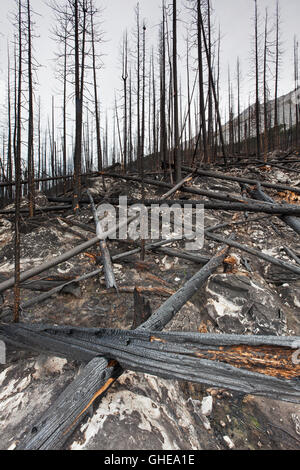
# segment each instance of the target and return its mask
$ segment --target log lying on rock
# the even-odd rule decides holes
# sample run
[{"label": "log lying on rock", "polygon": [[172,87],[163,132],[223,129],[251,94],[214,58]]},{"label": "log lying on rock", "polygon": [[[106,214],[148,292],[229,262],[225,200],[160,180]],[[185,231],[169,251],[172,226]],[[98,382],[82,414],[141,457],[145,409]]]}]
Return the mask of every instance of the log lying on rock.
[{"label": "log lying on rock", "polygon": [[[200,199],[198,200],[183,199],[175,200],[153,199],[146,199],[144,202],[145,206],[148,206],[160,204],[172,205],[176,204],[181,206],[188,205],[195,207],[198,205],[203,205],[206,210],[219,210],[237,212],[243,212],[264,213],[274,215],[282,215],[300,217],[300,207],[292,204],[274,204],[256,201],[240,198],[238,203],[237,200],[228,202],[220,200],[221,201],[209,201]],[[92,233],[93,229],[87,225],[76,221],[71,221],[77,226]],[[128,206],[130,206],[141,203],[141,201],[136,199],[127,199]],[[119,199],[111,198],[105,202],[114,205],[119,205]],[[13,211],[0,211],[0,215],[6,215],[13,214]],[[69,219],[63,219],[63,221],[67,221]],[[67,223],[71,223],[70,219]]]},{"label": "log lying on rock", "polygon": [[[38,208],[38,206],[35,210],[36,213],[57,212],[64,211],[68,210],[72,208],[72,205],[62,205],[60,206],[53,206]],[[0,215],[8,215],[15,214],[15,210],[13,209],[3,209],[5,210],[0,210]],[[21,208],[20,211],[21,214],[25,214],[30,213],[28,209]]]},{"label": "log lying on rock", "polygon": [[[103,394],[108,390],[114,381],[114,377],[121,373],[121,367],[118,368],[114,362],[109,362],[105,359],[99,357],[92,360],[74,380],[62,393],[55,402],[43,415],[40,421],[32,426],[29,434],[26,438],[17,448],[17,450],[59,450],[74,431],[74,426],[80,422],[91,410],[92,405],[96,399],[100,391]],[[104,383],[103,388],[99,390],[99,383]],[[87,403],[84,408],[83,403]]]},{"label": "log lying on rock", "polygon": [[[280,191],[291,191],[295,193],[300,194],[300,188],[296,187],[292,187],[287,185],[264,182],[247,178],[240,177],[229,175],[223,173],[198,169],[193,172],[200,176],[212,177],[213,178],[230,181],[253,185],[257,185],[259,183],[264,187],[274,189]],[[183,170],[190,172],[194,170],[192,168],[183,166]]]},{"label": "log lying on rock", "polygon": [[180,289],[161,306],[140,328],[145,329],[160,331],[173,319],[176,313],[180,311],[182,307],[186,304],[207,280],[217,269],[224,261],[228,252],[228,248],[224,245],[217,254],[197,273]]},{"label": "log lying on rock", "polygon": [[236,248],[240,250],[248,253],[266,261],[272,264],[280,267],[286,270],[294,273],[300,276],[300,267],[297,266],[278,259],[268,255],[262,252],[236,242],[231,240],[227,240],[222,237],[213,234],[209,231],[205,232],[207,237],[213,240],[221,243],[225,243],[232,247]]},{"label": "log lying on rock", "polygon": [[[87,250],[94,245],[99,242],[99,238],[95,237],[87,242],[83,243],[59,256],[54,258],[49,261],[29,270],[20,274],[20,281],[23,282],[33,277],[38,275],[43,272],[52,268]],[[14,276],[6,281],[2,282],[0,285],[0,294],[14,285],[15,281]],[[119,227],[126,225],[137,218],[137,216],[131,218],[120,223],[118,226]],[[105,233],[107,238],[112,234],[115,233],[116,228],[115,227]]]},{"label": "log lying on rock", "polygon": [[284,246],[283,248],[290,257],[299,265],[300,265],[300,259],[294,251],[289,248],[290,247]]},{"label": "log lying on rock", "polygon": [[125,369],[141,372],[169,379],[175,379],[194,382],[247,394],[266,396],[276,399],[300,403],[300,366],[297,355],[300,347],[300,337],[245,336],[231,335],[213,335],[194,333],[157,333],[157,331],[144,331],[148,320],[141,329],[132,331],[60,327],[37,325],[9,325],[0,327],[0,338],[14,346],[30,348],[47,354],[56,355],[87,362],[98,356],[104,356],[116,361]]},{"label": "log lying on rock", "polygon": [[260,216],[262,217],[252,218],[243,218],[243,220],[233,221],[228,222],[211,226],[206,229],[207,232],[213,232],[222,229],[239,225],[248,225],[248,224],[257,222],[263,220],[269,219],[269,216]]},{"label": "log lying on rock", "polygon": [[[103,269],[102,267],[84,275],[66,282],[48,291],[25,302],[21,303],[20,307],[24,310],[45,300],[63,291],[70,286],[72,293],[73,291],[73,285],[78,285],[79,283],[95,277],[101,273]],[[121,261],[130,257],[140,252],[140,248],[132,250],[114,256],[111,258],[113,262]],[[151,250],[160,249],[161,246],[170,243],[170,240],[165,240],[146,245],[145,250]],[[198,261],[200,264],[200,259],[203,259],[200,256]],[[0,314],[1,317],[1,311]]]},{"label": "log lying on rock", "polygon": [[[226,201],[233,202],[241,202],[246,199],[242,197],[233,196],[229,194],[225,193],[212,191],[189,187],[190,188],[182,187],[181,186],[180,190],[185,193],[194,194],[205,196],[213,199]],[[172,184],[161,181],[154,180],[150,179],[144,179],[144,183],[150,185],[163,188],[167,188],[171,189],[173,194],[174,187]],[[109,173],[105,172],[103,174],[112,178],[123,179],[127,181],[141,182],[141,178],[137,177],[129,176],[117,173]]]},{"label": "log lying on rock", "polygon": [[[289,215],[300,216],[300,207],[292,204],[273,204],[262,202],[256,202],[250,199],[241,199],[242,202],[209,201],[205,200],[193,200],[187,199],[171,200],[157,199],[159,200],[151,199],[146,199],[143,204],[148,207],[153,205],[164,204],[171,206],[174,205],[178,205],[182,206],[189,205],[195,207],[202,204],[206,210],[218,210],[238,212],[244,212],[265,213],[273,215]],[[136,199],[128,199],[126,203],[130,206],[141,203],[141,201]],[[114,198],[107,200],[107,203],[118,206],[119,204],[119,200]]]},{"label": "log lying on rock", "polygon": [[[261,186],[261,184],[258,184],[256,190],[250,192],[251,195],[256,199],[274,204],[274,200],[268,195],[262,191]],[[292,216],[282,216],[281,219],[284,222],[289,226],[298,234],[300,234],[300,219]]]},{"label": "log lying on rock", "polygon": [[154,251],[165,254],[168,256],[186,260],[189,261],[200,264],[205,264],[209,262],[209,258],[208,257],[183,251],[175,250],[177,249],[159,247],[159,248],[154,249]]},{"label": "log lying on rock", "polygon": [[166,193],[162,196],[162,199],[168,199],[169,197],[175,193],[184,186],[185,183],[191,181],[193,177],[193,173],[191,173],[171,189]]},{"label": "log lying on rock", "polygon": [[[114,273],[110,254],[107,245],[106,241],[100,238],[99,242],[103,267],[107,289],[113,288],[117,289],[117,285]],[[94,202],[93,198],[89,190],[87,193],[89,197],[92,209],[94,219],[96,228],[96,232],[98,236],[101,231],[101,225]]]},{"label": "log lying on rock", "polygon": [[[65,293],[70,293],[72,294],[77,286],[76,280],[72,279],[65,279],[57,277],[51,277],[44,279],[39,279],[25,282],[21,284],[21,288],[31,291],[48,292],[53,289],[57,288],[61,288]],[[6,276],[0,274],[0,281],[3,282],[7,280]],[[74,286],[68,287],[70,280]]]},{"label": "log lying on rock", "polygon": [[[31,431],[25,440],[18,448],[31,450],[43,448],[48,450],[62,447],[70,433],[72,432],[85,416],[87,410],[96,399],[102,397],[112,385],[117,378],[121,375],[123,371],[117,363],[110,369],[106,370],[106,374],[104,377],[102,359],[98,358],[94,364],[89,363],[83,373],[84,382],[75,383],[74,387],[68,389],[67,399],[63,394],[58,399],[31,429]],[[181,295],[177,293],[165,302],[160,309],[155,312],[145,324],[146,326],[151,326],[152,330],[164,328],[168,323],[191,297],[207,280],[223,262],[227,254],[228,250],[225,246],[214,256],[206,266],[200,270],[196,278],[193,278],[185,284],[184,288],[180,289]],[[52,420],[49,421],[49,417],[58,406],[62,410],[58,421],[54,419],[55,426]],[[76,406],[77,414],[75,413],[66,406],[62,408],[60,402],[66,403],[76,401]],[[92,399],[89,386],[91,380],[91,389],[94,391],[93,385],[95,380],[98,381],[98,388]],[[153,316],[155,321],[150,321]],[[32,341],[32,334],[30,338]],[[144,326],[142,325],[139,330]]]}]

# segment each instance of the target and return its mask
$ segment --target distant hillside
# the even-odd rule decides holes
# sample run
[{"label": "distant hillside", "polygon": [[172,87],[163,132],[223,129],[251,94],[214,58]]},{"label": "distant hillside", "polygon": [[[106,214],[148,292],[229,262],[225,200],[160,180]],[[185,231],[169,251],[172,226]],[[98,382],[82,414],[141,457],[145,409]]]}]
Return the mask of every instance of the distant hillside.
[{"label": "distant hillside", "polygon": [[[300,105],[300,87],[295,91],[291,92],[278,98],[278,122],[279,126],[284,126],[284,123],[288,129],[292,127],[296,124],[296,104]],[[251,123],[250,130],[250,134],[253,138],[256,134],[255,107],[255,103],[240,113],[241,129],[242,138],[244,138],[245,124],[246,123],[248,129],[249,123],[249,114]],[[274,127],[275,103],[274,99],[267,102],[269,127],[270,128]],[[264,129],[264,106],[262,102],[260,111],[261,117],[261,133]],[[230,124],[228,121],[224,127],[226,141],[229,142],[229,136]],[[235,131],[237,133],[238,119],[237,115],[233,120]]]}]

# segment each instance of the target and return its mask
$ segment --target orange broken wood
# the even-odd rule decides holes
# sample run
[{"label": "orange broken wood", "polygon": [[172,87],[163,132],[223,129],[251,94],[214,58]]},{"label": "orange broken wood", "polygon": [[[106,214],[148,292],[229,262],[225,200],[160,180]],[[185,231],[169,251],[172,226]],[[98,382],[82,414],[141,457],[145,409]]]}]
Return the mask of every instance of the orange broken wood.
[{"label": "orange broken wood", "polygon": [[229,264],[233,266],[235,266],[237,263],[237,259],[233,256],[229,256],[231,257],[227,257],[224,261],[224,263]]},{"label": "orange broken wood", "polygon": [[270,172],[271,170],[271,166],[267,165],[264,166],[260,168],[261,171]]},{"label": "orange broken wood", "polygon": [[87,253],[88,252],[84,253],[84,257],[85,256],[91,259],[93,263],[94,263],[96,264],[97,260],[97,256],[95,254]]},{"label": "orange broken wood", "polygon": [[281,201],[283,200],[288,203],[293,204],[298,204],[300,201],[300,195],[295,193],[291,191],[284,191],[286,192],[281,192],[278,194]]},{"label": "orange broken wood", "polygon": [[255,347],[244,345],[239,346],[221,347],[216,350],[208,350],[195,353],[197,357],[214,361],[226,363],[237,368],[241,368],[265,375],[273,377],[281,378],[290,380],[291,379],[300,377],[300,364],[294,364],[293,357],[295,351],[289,348],[265,346]]},{"label": "orange broken wood", "polygon": [[159,338],[152,336],[150,338],[150,342],[159,342],[165,344],[166,344],[166,341],[160,338]]}]

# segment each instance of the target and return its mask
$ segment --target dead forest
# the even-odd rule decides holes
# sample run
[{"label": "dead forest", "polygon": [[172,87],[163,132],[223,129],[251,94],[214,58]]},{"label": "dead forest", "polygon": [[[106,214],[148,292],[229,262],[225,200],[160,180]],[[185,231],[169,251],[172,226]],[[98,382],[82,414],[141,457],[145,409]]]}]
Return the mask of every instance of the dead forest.
[{"label": "dead forest", "polygon": [[[55,55],[54,73],[60,91],[51,97],[52,107],[45,112],[38,85],[42,59],[35,54],[39,33],[39,12],[34,10],[31,0],[15,0],[10,17],[15,35],[7,40],[6,103],[1,119],[0,154],[0,346],[5,345],[6,360],[0,361],[0,449],[25,450],[215,450],[232,449],[255,450],[300,449],[300,181],[299,68],[297,36],[288,53],[293,56],[290,94],[280,95],[281,63],[288,46],[282,42],[281,8],[289,8],[276,1],[274,11],[262,10],[257,0],[250,1],[253,8],[251,48],[251,95],[245,97],[245,76],[239,56],[226,78],[227,96],[222,93],[222,29],[216,25],[216,5],[210,0],[160,1],[160,24],[150,29],[139,2],[132,13],[133,27],[120,32],[119,83],[110,112],[102,107],[101,69],[110,60],[101,53],[105,37],[105,11],[98,0],[48,0],[52,17],[51,38]],[[187,239],[153,233],[144,238],[135,206],[145,206],[148,223],[154,206],[163,206],[173,212],[170,223],[174,229],[176,210],[189,206],[194,230],[196,208],[204,207],[203,247],[193,251],[186,248]],[[103,203],[116,210],[115,226],[100,237]],[[128,218],[122,218],[120,199],[126,197],[129,210]],[[130,237],[130,224],[136,224],[139,238]],[[189,23],[185,25],[181,17],[183,9]]]}]

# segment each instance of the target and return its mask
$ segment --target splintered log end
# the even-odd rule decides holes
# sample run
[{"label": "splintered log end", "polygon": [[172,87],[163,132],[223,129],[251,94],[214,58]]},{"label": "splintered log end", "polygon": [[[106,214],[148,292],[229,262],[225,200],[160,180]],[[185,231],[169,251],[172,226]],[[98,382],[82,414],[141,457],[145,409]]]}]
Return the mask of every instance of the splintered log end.
[{"label": "splintered log end", "polygon": [[233,256],[229,256],[224,260],[225,270],[226,273],[233,273],[237,272],[237,259]]},{"label": "splintered log end", "polygon": [[155,342],[164,343],[164,344],[168,342],[167,341],[160,338],[159,338],[152,336],[150,337],[150,341],[151,343]]},{"label": "splintered log end", "polygon": [[84,256],[85,256],[89,258],[90,258],[91,261],[96,264],[97,262],[97,256],[93,254],[87,253],[88,252],[84,253],[83,252]]},{"label": "splintered log end", "polygon": [[228,264],[233,266],[237,264],[237,259],[233,256],[229,256],[231,257],[227,257],[224,261],[224,263]]},{"label": "splintered log end", "polygon": [[291,191],[287,191],[283,192],[279,192],[278,195],[279,196],[281,201],[284,201],[290,204],[298,204],[300,201],[300,195],[295,193]]},{"label": "splintered log end", "polygon": [[[260,168],[261,171],[270,172],[271,170],[271,166],[267,165],[264,166]],[[267,161],[265,158],[265,163],[267,163]]]},{"label": "splintered log end", "polygon": [[209,350],[195,353],[197,357],[214,361],[226,363],[234,367],[269,376],[287,380],[295,379],[300,377],[300,362],[296,357],[297,352],[290,348],[275,346],[266,346],[254,347],[246,345],[239,345],[241,346],[221,347],[215,350]]},{"label": "splintered log end", "polygon": [[203,321],[198,328],[198,332],[202,334],[206,334],[208,333],[208,329],[206,324]]}]

